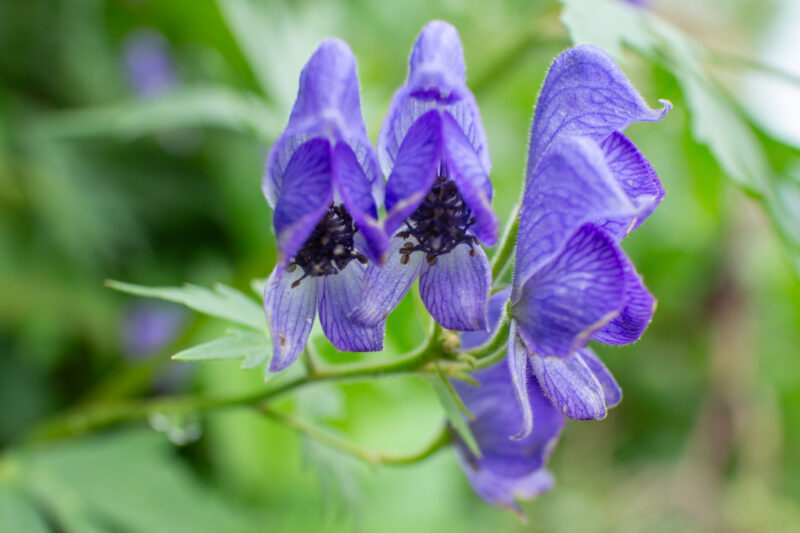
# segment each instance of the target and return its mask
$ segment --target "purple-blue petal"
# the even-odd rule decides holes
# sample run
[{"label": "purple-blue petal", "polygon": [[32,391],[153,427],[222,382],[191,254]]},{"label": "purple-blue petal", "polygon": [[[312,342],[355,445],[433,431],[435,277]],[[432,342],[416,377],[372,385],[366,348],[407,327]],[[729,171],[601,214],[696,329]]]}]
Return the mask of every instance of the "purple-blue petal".
[{"label": "purple-blue petal", "polygon": [[545,394],[557,409],[565,414],[569,418],[581,420],[601,419],[605,417],[607,413],[604,388],[586,362],[577,351],[565,357],[550,356],[545,358],[532,353],[530,359],[532,369]]},{"label": "purple-blue petal", "polygon": [[507,364],[511,378],[512,387],[517,403],[521,410],[521,417],[519,429],[511,438],[517,440],[528,437],[533,429],[533,413],[530,406],[529,393],[529,385],[533,377],[528,359],[529,355],[527,348],[518,334],[516,321],[511,318],[507,351]]},{"label": "purple-blue petal", "polygon": [[340,142],[334,147],[333,158],[333,180],[336,185],[336,190],[349,213],[352,217],[359,232],[364,236],[366,244],[364,253],[373,262],[383,263],[388,245],[388,240],[382,226],[377,219],[377,209],[370,184],[356,156],[348,144]]},{"label": "purple-blue petal", "polygon": [[293,155],[287,166],[281,189],[275,207],[273,221],[279,252],[279,266],[285,267],[288,262],[300,249],[324,214],[328,210],[333,198],[333,189],[331,177],[331,148],[329,142],[323,139],[312,139],[300,146]]},{"label": "purple-blue petal", "polygon": [[[449,252],[438,256],[434,264],[422,263],[419,287],[421,297],[428,311],[437,322],[446,329],[467,331],[478,330],[487,330],[487,310],[491,280],[491,270],[488,259],[480,246],[473,247],[462,243]],[[411,255],[423,255],[420,251]]]},{"label": "purple-blue petal", "polygon": [[577,351],[577,353],[592,372],[602,388],[604,401],[608,410],[619,404],[622,398],[622,390],[610,372],[589,346]]},{"label": "purple-blue petal", "polygon": [[617,345],[629,344],[637,341],[642,335],[651,321],[656,308],[656,300],[645,286],[642,279],[638,274],[629,258],[623,255],[625,272],[625,304],[620,314],[593,334],[592,338],[603,343]]},{"label": "purple-blue petal", "polygon": [[586,343],[592,333],[614,318],[623,309],[626,284],[622,252],[614,241],[605,232],[590,224],[583,226],[572,236],[558,255],[531,275],[523,284],[519,292],[512,295],[511,315],[517,320],[518,332],[529,351],[541,356],[566,356]]},{"label": "purple-blue petal", "polygon": [[304,349],[312,329],[317,307],[317,277],[305,278],[296,288],[291,285],[303,275],[302,269],[296,268],[294,272],[280,271],[276,267],[265,284],[264,306],[273,346],[273,355],[269,368],[272,372],[281,371],[293,363]]},{"label": "purple-blue petal", "polygon": [[453,180],[463,199],[473,214],[475,221],[470,230],[484,245],[491,246],[496,244],[499,222],[491,206],[492,194],[492,186],[488,174],[481,164],[472,146],[453,117],[445,111],[442,115],[443,136],[443,157],[449,178]]},{"label": "purple-blue petal", "polygon": [[455,28],[445,22],[433,21],[423,28],[415,44],[411,55],[408,81],[395,94],[379,134],[378,149],[381,166],[385,174],[390,174],[393,169],[400,146],[409,129],[420,116],[434,108],[451,113],[472,146],[486,173],[490,173],[491,165],[487,142],[478,107],[474,97],[465,84],[463,52]]},{"label": "purple-blue petal", "polygon": [[[474,374],[480,385],[476,387],[462,383],[454,383],[461,398],[475,418],[468,423],[482,453],[482,458],[475,457],[460,440],[456,439],[456,447],[464,462],[470,480],[499,481],[507,489],[524,485],[523,480],[543,468],[554,448],[564,424],[564,417],[543,394],[535,378],[531,377],[526,386],[526,409],[533,413],[535,429],[522,439],[513,440],[508,437],[518,427],[522,413],[513,391],[511,377],[505,364],[500,363]],[[510,491],[511,502],[516,491]],[[479,494],[485,497],[481,490],[475,487]],[[486,488],[485,483],[479,483],[480,487]]]},{"label": "purple-blue petal", "polygon": [[420,117],[408,131],[398,152],[397,161],[387,181],[385,203],[387,214],[384,224],[387,233],[392,234],[402,225],[406,218],[414,212],[426,196],[439,172],[442,147],[442,121],[439,111],[433,110]]},{"label": "purple-blue petal", "polygon": [[610,56],[599,48],[589,45],[580,45],[564,52],[558,56],[549,70],[538,99],[532,128],[526,179],[530,181],[539,162],[555,139],[562,136],[586,136],[600,142],[615,131],[621,131],[631,122],[660,120],[671,109],[671,103],[662,100],[663,108],[659,110],[650,109],[646,103]]},{"label": "purple-blue petal", "polygon": [[551,473],[543,468],[521,478],[505,477],[487,469],[476,468],[464,457],[459,454],[459,461],[474,491],[486,502],[496,506],[510,510],[520,515],[525,515],[516,500],[530,500],[542,493],[551,489],[554,484],[554,479]]},{"label": "purple-blue petal", "polygon": [[389,314],[394,310],[403,298],[419,275],[424,254],[420,252],[410,254],[408,263],[402,265],[401,261],[402,255],[398,252],[406,240],[396,236],[390,239],[390,244],[387,254],[387,262],[382,268],[371,264],[366,269],[361,296],[361,301],[351,314],[354,319],[366,325],[375,325],[384,321]]},{"label": "purple-blue petal", "polygon": [[597,144],[587,138],[563,138],[553,145],[525,190],[520,216],[520,224],[515,265],[514,285],[516,290],[523,281],[562,248],[565,241],[577,228],[589,221],[601,226],[611,217],[635,217],[635,209],[610,173],[602,152]]},{"label": "purple-blue petal", "polygon": [[338,350],[358,352],[379,351],[383,348],[383,337],[385,325],[383,321],[371,326],[367,326],[354,320],[351,316],[353,311],[361,301],[361,291],[364,272],[366,267],[357,261],[352,261],[341,271],[335,275],[330,275],[320,278],[318,307],[320,322],[325,335]]},{"label": "purple-blue petal", "polygon": [[315,137],[329,139],[332,143],[343,141],[350,145],[355,153],[372,187],[376,202],[380,201],[382,193],[382,181],[378,169],[377,158],[368,139],[360,107],[359,89],[355,58],[345,42],[335,38],[330,38],[323,41],[303,68],[300,77],[298,94],[286,128],[274,144],[268,157],[267,169],[262,185],[263,193],[273,207],[280,193],[286,168],[295,150],[307,140]]},{"label": "purple-blue petal", "polygon": [[610,171],[634,206],[636,210],[636,216],[632,224],[628,217],[618,218],[612,218],[602,227],[620,239],[638,227],[655,209],[664,197],[665,192],[655,171],[649,162],[629,139],[619,132],[615,132],[601,142],[600,146],[604,153]]}]

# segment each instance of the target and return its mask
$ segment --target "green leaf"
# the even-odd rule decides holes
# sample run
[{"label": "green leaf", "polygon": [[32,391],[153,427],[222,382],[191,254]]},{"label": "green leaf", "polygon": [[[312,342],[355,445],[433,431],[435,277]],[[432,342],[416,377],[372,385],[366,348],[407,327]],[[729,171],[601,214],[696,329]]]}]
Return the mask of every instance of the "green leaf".
[{"label": "green leaf", "polygon": [[150,100],[139,100],[117,103],[105,106],[54,113],[36,123],[37,131],[52,137],[114,136],[129,139],[164,131],[182,128],[213,127],[228,129],[248,135],[254,135],[261,140],[269,141],[275,138],[283,124],[283,116],[272,111],[258,96],[220,86],[191,86],[182,88]]},{"label": "green leaf", "polygon": [[151,431],[126,431],[74,441],[65,441],[45,447],[33,448],[21,455],[20,466],[21,482],[26,490],[48,509],[54,522],[67,531],[145,531],[151,533],[188,533],[261,531],[263,527],[257,520],[196,478],[163,436]]},{"label": "green leaf", "polygon": [[481,452],[465,418],[465,414],[471,418],[473,417],[466,408],[455,390],[445,376],[439,371],[435,377],[431,376],[429,380],[440,401],[444,409],[449,422],[469,448],[472,453],[479,457],[481,456]]},{"label": "green leaf", "polygon": [[238,330],[230,330],[228,335],[190,348],[173,355],[172,359],[184,361],[205,361],[244,358],[242,368],[253,368],[263,365],[270,356],[272,349],[271,341],[266,335],[254,332]]},{"label": "green leaf", "polygon": [[182,287],[148,287],[110,280],[106,280],[106,286],[119,291],[140,296],[165,300],[182,304],[204,314],[221,318],[262,331],[266,331],[266,321],[261,307],[256,301],[233,288],[220,284],[215,284],[212,290],[188,284]]},{"label": "green leaf", "polygon": [[50,529],[45,520],[32,501],[22,493],[11,487],[0,485],[0,533],[49,533]]}]

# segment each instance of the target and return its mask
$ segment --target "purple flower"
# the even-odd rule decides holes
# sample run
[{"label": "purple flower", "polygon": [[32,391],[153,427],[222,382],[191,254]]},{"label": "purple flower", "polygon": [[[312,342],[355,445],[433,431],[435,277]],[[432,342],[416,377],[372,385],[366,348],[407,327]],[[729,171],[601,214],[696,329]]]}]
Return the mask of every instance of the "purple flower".
[{"label": "purple flower", "polygon": [[131,307],[126,314],[123,326],[123,337],[127,352],[134,357],[140,357],[149,355],[158,350],[174,339],[183,321],[183,314],[173,306],[150,303],[140,303]]},{"label": "purple flower", "polygon": [[[551,488],[554,479],[544,467],[556,444],[564,423],[564,418],[543,394],[538,382],[533,378],[527,381],[528,407],[536,421],[535,429],[523,439],[512,440],[508,437],[517,429],[522,413],[515,399],[510,375],[506,365],[501,362],[474,375],[481,385],[476,387],[458,382],[453,383],[465,404],[475,418],[468,423],[481,451],[481,457],[476,457],[454,432],[455,446],[461,465],[476,493],[489,503],[522,513],[515,499],[529,499]],[[496,330],[501,312],[509,296],[508,289],[493,296],[489,303],[489,321]],[[470,332],[462,335],[462,347],[467,348],[478,345],[490,337],[487,332]]]},{"label": "purple flower", "polygon": [[411,52],[408,81],[395,94],[379,136],[378,148],[383,171],[387,176],[385,230],[392,236],[386,266],[382,269],[371,266],[367,269],[363,300],[354,317],[367,325],[379,324],[396,307],[417,277],[423,302],[436,321],[446,328],[457,330],[486,330],[486,309],[491,278],[489,263],[478,242],[491,246],[496,242],[498,221],[491,207],[492,188],[489,176],[491,166],[486,138],[475,98],[466,86],[463,54],[457,31],[446,22],[434,21],[424,27]]},{"label": "purple flower", "polygon": [[129,83],[134,92],[141,98],[150,98],[161,95],[174,87],[178,81],[170,51],[169,44],[162,34],[152,29],[141,29],[134,32],[126,38],[123,53],[124,63]]},{"label": "purple flower", "polygon": [[383,185],[375,154],[367,137],[361,111],[355,59],[347,45],[339,39],[326,39],[317,49],[301,72],[298,95],[286,128],[271,149],[262,188],[267,200],[274,210],[273,220],[279,253],[278,263],[265,287],[264,304],[274,346],[270,370],[279,371],[291,364],[304,348],[318,310],[323,331],[337,349],[345,351],[373,351],[382,349],[383,323],[365,326],[348,318],[358,303],[366,262],[382,262],[388,243],[382,227],[378,222],[376,206],[382,197]]},{"label": "purple flower", "polygon": [[671,107],[667,101],[659,112],[650,109],[608,54],[592,46],[580,46],[563,52],[551,66],[538,100],[532,128],[524,197],[522,206],[511,301],[512,318],[508,360],[525,419],[520,436],[531,432],[532,417],[526,401],[525,380],[535,376],[548,398],[569,417],[579,419],[598,419],[621,400],[621,391],[611,375],[586,344],[591,338],[610,344],[626,344],[637,340],[650,322],[656,304],[618,242],[641,223],[655,208],[665,194],[653,169],[633,144],[620,131],[633,121],[659,121]]}]

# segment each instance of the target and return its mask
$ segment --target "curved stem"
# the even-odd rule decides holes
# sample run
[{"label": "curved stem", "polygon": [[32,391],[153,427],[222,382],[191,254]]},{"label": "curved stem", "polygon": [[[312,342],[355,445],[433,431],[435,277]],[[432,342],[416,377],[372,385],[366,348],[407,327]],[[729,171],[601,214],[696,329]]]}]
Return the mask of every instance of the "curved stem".
[{"label": "curved stem", "polygon": [[364,461],[372,466],[376,467],[382,464],[406,464],[418,462],[428,457],[449,442],[450,434],[445,425],[430,443],[419,451],[406,455],[396,455],[379,453],[362,447],[350,441],[292,415],[276,411],[266,406],[258,406],[259,411],[271,418],[291,428],[297,432],[333,448],[337,449]]},{"label": "curved stem", "polygon": [[441,327],[434,323],[424,345],[406,355],[386,361],[356,363],[336,365],[315,365],[307,375],[255,393],[230,396],[219,396],[191,395],[161,398],[141,401],[128,401],[84,407],[58,416],[35,428],[27,437],[27,441],[40,441],[78,435],[116,423],[143,418],[155,413],[176,414],[244,405],[253,405],[315,382],[372,378],[420,371],[430,361],[444,354]]},{"label": "curved stem", "polygon": [[512,211],[512,215],[501,238],[497,251],[491,260],[492,280],[496,283],[505,269],[514,251],[520,222],[520,205],[518,204]]}]

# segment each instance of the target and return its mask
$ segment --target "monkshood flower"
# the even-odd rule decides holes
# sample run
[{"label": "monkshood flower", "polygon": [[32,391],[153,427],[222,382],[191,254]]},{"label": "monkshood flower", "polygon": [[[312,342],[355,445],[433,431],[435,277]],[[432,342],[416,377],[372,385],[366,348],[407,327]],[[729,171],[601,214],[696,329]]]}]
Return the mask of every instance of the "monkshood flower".
[{"label": "monkshood flower", "polygon": [[524,416],[521,436],[531,431],[532,417],[526,401],[527,389],[523,386],[531,371],[554,406],[573,419],[601,419],[621,398],[621,391],[609,372],[586,345],[589,338],[611,344],[626,344],[637,340],[650,322],[656,302],[617,243],[652,212],[663,196],[663,190],[653,168],[621,131],[631,122],[660,120],[670,108],[668,101],[660,111],[650,109],[608,54],[593,46],[579,46],[560,55],[551,67],[538,100],[532,128],[525,191],[521,211],[511,303],[511,325],[508,360]]},{"label": "monkshood flower", "polygon": [[488,260],[478,242],[491,246],[496,242],[498,221],[491,207],[492,188],[489,176],[491,166],[486,138],[475,98],[465,84],[465,64],[457,30],[446,22],[432,21],[423,28],[412,50],[407,81],[395,94],[379,135],[378,148],[383,171],[387,176],[385,205],[388,213],[384,223],[387,234],[392,236],[385,268],[369,266],[365,279],[363,301],[353,317],[367,325],[379,324],[396,307],[418,276],[421,299],[435,320],[445,328],[456,330],[486,330],[486,309],[491,278]]},{"label": "monkshood flower", "polygon": [[171,90],[178,82],[177,76],[170,50],[169,44],[162,34],[152,29],[139,29],[126,38],[123,51],[123,56],[126,73],[131,87],[138,97],[145,99],[155,97]]},{"label": "monkshood flower", "polygon": [[388,243],[377,217],[377,206],[383,194],[383,184],[375,154],[368,139],[361,112],[355,59],[347,45],[339,39],[327,39],[317,49],[301,72],[298,95],[286,128],[271,148],[262,189],[274,213],[273,220],[279,254],[278,262],[265,287],[264,304],[274,347],[270,370],[279,371],[292,363],[304,349],[318,309],[323,332],[337,349],[345,351],[373,351],[382,349],[383,323],[365,326],[349,318],[358,302],[366,262],[382,262]]},{"label": "monkshood flower", "polygon": [[[476,457],[454,431],[453,439],[460,463],[476,493],[491,504],[511,509],[521,514],[517,499],[530,499],[551,488],[553,484],[553,477],[544,467],[556,444],[564,423],[564,417],[543,394],[535,377],[527,381],[528,405],[536,421],[534,429],[528,436],[519,440],[510,440],[508,436],[518,428],[522,413],[515,399],[510,375],[503,361],[473,375],[481,384],[477,387],[459,382],[454,383],[459,395],[475,418],[467,421],[481,451],[481,457]],[[502,310],[509,296],[509,289],[492,296],[489,303],[489,322],[496,330]],[[482,331],[462,333],[462,348],[468,348],[479,345],[490,338],[488,333]]]}]

